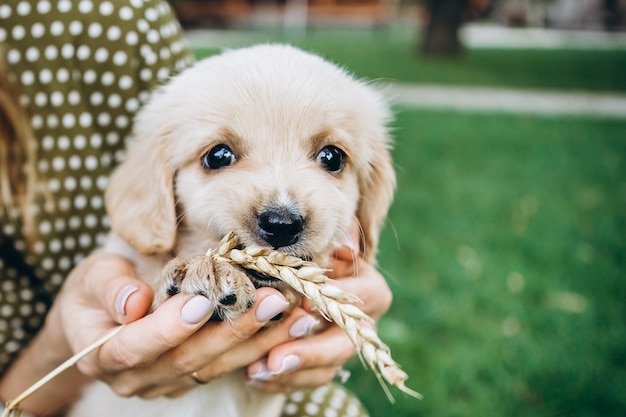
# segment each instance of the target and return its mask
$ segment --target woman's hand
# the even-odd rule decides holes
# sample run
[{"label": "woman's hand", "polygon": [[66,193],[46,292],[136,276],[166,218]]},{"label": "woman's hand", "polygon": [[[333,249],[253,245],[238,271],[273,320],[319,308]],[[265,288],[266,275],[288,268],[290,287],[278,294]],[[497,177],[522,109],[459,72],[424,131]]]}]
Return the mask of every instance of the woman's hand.
[{"label": "woman's hand", "polygon": [[204,325],[214,311],[208,299],[201,296],[174,295],[151,314],[145,316],[151,304],[153,293],[148,285],[137,279],[131,264],[118,256],[105,254],[95,254],[84,261],[70,273],[47,318],[45,325],[36,338],[4,376],[0,384],[0,395],[5,399],[12,399],[63,361],[123,323],[127,324],[118,334],[95,352],[82,359],[77,365],[22,403],[23,409],[38,415],[50,415],[59,410],[78,395],[82,386],[91,379],[99,379],[108,383],[114,391],[123,396],[136,395],[147,398],[163,395],[174,396],[182,394],[196,384],[190,374],[212,363],[216,376],[244,367],[259,357],[233,356],[226,353],[247,339],[288,306],[284,297],[277,290],[266,288],[257,290],[255,303],[249,311],[233,322],[211,323]]}]

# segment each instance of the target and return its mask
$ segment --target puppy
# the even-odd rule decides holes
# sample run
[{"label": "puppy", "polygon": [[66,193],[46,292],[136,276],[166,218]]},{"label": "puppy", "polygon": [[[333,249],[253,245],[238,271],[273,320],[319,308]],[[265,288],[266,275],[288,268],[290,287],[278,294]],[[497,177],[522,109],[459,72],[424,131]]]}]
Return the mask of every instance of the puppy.
[{"label": "puppy", "polygon": [[[280,284],[267,277],[247,275],[234,266],[212,264],[210,258],[199,256],[217,245],[223,236],[233,230],[244,246],[261,244],[326,266],[355,218],[360,225],[362,256],[374,263],[379,232],[392,199],[395,177],[389,153],[390,139],[387,125],[392,115],[383,96],[373,88],[352,78],[343,70],[317,56],[283,45],[264,45],[226,52],[197,63],[162,88],[136,118],[134,138],[125,160],[112,175],[106,194],[106,205],[113,229],[105,250],[133,259],[139,276],[155,288],[156,305],[175,292],[202,294],[214,301],[217,316],[231,320],[246,311],[254,301],[254,287]],[[216,416],[279,416],[285,397],[262,393],[246,385],[240,372],[215,379],[209,385],[199,386],[181,398],[147,400],[117,397],[104,383],[93,384],[69,415],[77,417],[202,416],[209,410]]]}]

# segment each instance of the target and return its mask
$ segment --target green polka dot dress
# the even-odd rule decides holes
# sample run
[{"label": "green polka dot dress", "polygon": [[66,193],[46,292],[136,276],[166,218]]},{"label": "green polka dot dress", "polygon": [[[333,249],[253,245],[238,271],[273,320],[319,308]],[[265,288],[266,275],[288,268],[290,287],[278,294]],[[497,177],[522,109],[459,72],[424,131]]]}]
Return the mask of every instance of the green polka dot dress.
[{"label": "green polka dot dress", "polygon": [[[192,64],[193,58],[179,25],[165,0],[6,0],[0,3],[0,54],[10,70],[9,79],[20,87],[22,102],[28,111],[37,141],[37,168],[53,197],[41,204],[36,214],[37,240],[29,248],[22,233],[20,212],[0,212],[0,376],[40,328],[47,312],[69,271],[82,259],[104,242],[109,225],[105,212],[103,197],[109,173],[122,159],[135,114],[156,87]],[[292,394],[285,405],[284,416],[323,416],[327,417],[366,416],[366,412],[355,397],[336,384],[310,391],[303,391]]]}]

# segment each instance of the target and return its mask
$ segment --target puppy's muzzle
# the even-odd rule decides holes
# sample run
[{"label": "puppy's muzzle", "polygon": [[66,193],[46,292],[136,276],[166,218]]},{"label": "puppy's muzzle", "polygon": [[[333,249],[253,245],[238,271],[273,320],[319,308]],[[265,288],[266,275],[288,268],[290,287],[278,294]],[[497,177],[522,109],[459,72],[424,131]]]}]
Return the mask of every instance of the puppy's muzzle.
[{"label": "puppy's muzzle", "polygon": [[299,213],[287,208],[280,208],[276,209],[269,209],[258,215],[259,236],[275,249],[291,245],[297,243],[301,236],[304,224],[304,219]]}]

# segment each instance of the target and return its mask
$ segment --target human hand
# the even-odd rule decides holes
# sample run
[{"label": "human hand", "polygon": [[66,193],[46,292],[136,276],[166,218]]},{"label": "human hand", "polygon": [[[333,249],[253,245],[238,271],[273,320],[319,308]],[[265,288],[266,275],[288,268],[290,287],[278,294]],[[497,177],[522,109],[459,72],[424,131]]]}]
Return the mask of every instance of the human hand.
[{"label": "human hand", "polygon": [[167,300],[151,314],[145,316],[152,301],[152,291],[149,286],[136,278],[131,264],[114,255],[96,254],[81,263],[69,276],[50,314],[49,324],[64,334],[65,339],[72,352],[77,352],[121,323],[127,324],[119,333],[96,352],[79,361],[78,369],[91,378],[103,380],[118,394],[124,396],[138,395],[145,398],[180,395],[195,385],[190,374],[216,361],[219,365],[216,376],[233,371],[250,363],[246,358],[234,358],[226,362],[220,359],[229,351],[248,338],[289,305],[284,297],[276,290],[265,288],[257,290],[255,305],[235,321],[205,324],[213,312],[214,307],[206,297],[177,294]]},{"label": "human hand", "polygon": [[[356,349],[344,331],[336,325],[324,322],[319,324],[318,332],[306,338],[292,338],[271,348],[267,356],[251,364],[247,369],[247,375],[251,382],[260,389],[267,392],[287,392],[303,388],[314,388],[331,382],[336,375],[339,368],[356,353]],[[358,306],[372,318],[378,319],[389,309],[392,299],[392,294],[385,280],[372,264],[365,261],[359,256],[358,232],[355,226],[341,249],[335,252],[332,266],[331,283],[344,291],[358,296],[364,303]],[[309,300],[304,300],[302,309],[296,310],[305,317],[310,317],[309,323],[313,324],[315,310]],[[295,325],[288,322],[289,327]]]}]

